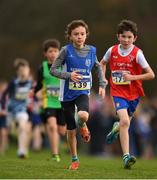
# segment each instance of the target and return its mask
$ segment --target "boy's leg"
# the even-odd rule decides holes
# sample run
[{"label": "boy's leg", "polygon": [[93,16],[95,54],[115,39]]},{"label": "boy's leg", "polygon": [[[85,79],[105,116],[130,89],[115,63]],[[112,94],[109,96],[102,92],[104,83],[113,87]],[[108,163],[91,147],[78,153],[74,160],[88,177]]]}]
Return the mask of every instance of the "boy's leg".
[{"label": "boy's leg", "polygon": [[90,134],[90,133],[86,124],[87,120],[88,122],[89,115],[88,110],[89,112],[89,97],[86,95],[80,95],[75,101],[77,107],[78,113],[78,123],[80,131],[80,133],[84,141],[85,142],[89,142],[91,137]]},{"label": "boy's leg", "polygon": [[136,162],[136,158],[135,157],[130,155],[129,152],[129,132],[128,132],[130,124],[130,120],[127,109],[121,109],[117,111],[118,117],[119,115],[120,122],[119,126],[120,130],[119,133],[120,137],[120,141],[122,149],[123,155],[124,168],[129,168]]},{"label": "boy's leg", "polygon": [[84,111],[79,111],[78,113],[79,121],[78,119],[79,122],[78,123],[80,131],[80,133],[84,141],[85,142],[89,142],[91,137],[90,134],[90,133],[86,124],[87,120],[88,120],[89,116],[88,112]]},{"label": "boy's leg", "polygon": [[18,156],[22,158],[26,158],[28,156],[28,152],[30,143],[31,133],[31,125],[29,121],[28,122],[28,118],[29,118],[27,113],[25,112],[21,112],[16,115],[16,119],[18,123]]},{"label": "boy's leg", "polygon": [[[118,137],[119,133],[119,122],[115,122],[113,125],[113,127],[111,131],[109,133],[106,138],[106,142],[109,144],[113,143]],[[128,109],[129,105],[128,106],[128,101],[125,99],[120,97],[116,97],[114,96],[112,100],[113,100],[113,103],[116,110],[117,111],[120,109]]]},{"label": "boy's leg", "polygon": [[72,158],[72,162],[69,168],[69,169],[74,170],[78,169],[79,165],[79,162],[77,154],[77,144],[76,133],[76,129],[72,130],[67,130],[67,138],[70,148],[70,150]]},{"label": "boy's leg", "polygon": [[32,140],[31,138],[32,142],[32,149],[35,151],[40,151],[42,148],[42,139],[41,124],[41,118],[39,114],[34,112],[29,112],[29,116],[32,124]]},{"label": "boy's leg", "polygon": [[1,116],[0,119],[0,154],[4,154],[7,148],[8,144],[8,130],[7,126],[6,117],[5,116]]},{"label": "boy's leg", "polygon": [[1,128],[0,131],[0,137],[1,135],[0,140],[0,154],[2,154],[2,156],[5,152],[7,148],[8,144],[8,132],[7,128]]},{"label": "boy's leg", "polygon": [[61,136],[65,136],[66,134],[66,129],[67,131],[66,126],[65,118],[63,113],[63,109],[61,108],[62,109],[57,109],[57,119],[58,131]]},{"label": "boy's leg", "polygon": [[57,161],[55,162],[60,162],[61,158],[60,160],[59,151],[59,137],[57,121],[57,109],[53,108],[46,108],[43,113],[42,115],[42,119],[45,124],[46,129],[50,145],[50,147],[52,155],[52,160]]},{"label": "boy's leg", "polygon": [[112,129],[108,134],[106,137],[106,140],[107,144],[112,144],[115,140],[116,142],[117,137],[118,139],[119,131],[119,122],[115,122],[113,125]]},{"label": "boy's leg", "polygon": [[65,136],[66,134],[66,126],[64,125],[58,125],[58,131],[61,136]]},{"label": "boy's leg", "polygon": [[33,128],[32,132],[33,130],[32,135],[32,147],[34,151],[40,151],[42,148],[42,140],[41,129],[40,125],[35,125],[37,126],[33,127]]},{"label": "boy's leg", "polygon": [[56,119],[56,117],[50,117],[47,119],[46,128],[50,144],[50,148],[53,156],[52,157],[53,160],[59,162],[60,162],[59,152],[58,147],[59,149],[59,137],[57,124]]},{"label": "boy's leg", "polygon": [[64,114],[67,127],[67,139],[70,147],[70,151],[72,160],[71,164],[69,168],[70,170],[74,170],[78,169],[79,165],[79,160],[77,154],[77,146],[76,131],[75,114],[75,103],[72,101],[68,102],[62,102],[61,105],[62,103],[63,112]]},{"label": "boy's leg", "polygon": [[[141,98],[138,98],[132,101],[128,101],[122,98],[117,97],[113,97],[113,99],[116,110],[117,112],[120,109],[127,109],[129,116],[131,122],[132,116],[133,118],[133,114],[135,111],[137,106],[138,106],[140,99]],[[110,131],[106,138],[106,142],[109,144],[113,143],[118,137],[119,133],[119,122],[115,122],[113,125],[113,127],[111,131],[111,133]]]},{"label": "boy's leg", "polygon": [[120,123],[120,127],[119,125],[120,131],[120,140],[122,148],[123,154],[129,153],[129,135],[128,131],[130,124],[130,120],[128,114],[127,109],[121,109],[117,111],[118,117],[119,115]]}]

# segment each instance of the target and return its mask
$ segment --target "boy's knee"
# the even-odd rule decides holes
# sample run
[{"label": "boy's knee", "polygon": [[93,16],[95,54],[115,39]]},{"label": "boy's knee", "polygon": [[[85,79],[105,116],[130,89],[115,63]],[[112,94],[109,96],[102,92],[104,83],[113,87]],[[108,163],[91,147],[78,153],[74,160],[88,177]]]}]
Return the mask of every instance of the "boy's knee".
[{"label": "boy's knee", "polygon": [[66,126],[59,126],[58,129],[58,131],[61,136],[65,136],[66,132]]},{"label": "boy's knee", "polygon": [[85,111],[79,111],[78,113],[78,117],[82,120],[87,121],[89,116],[89,113]]},{"label": "boy's knee", "polygon": [[28,129],[27,128],[27,121],[22,120],[18,122],[18,127],[22,130]]},{"label": "boy's knee", "polygon": [[51,131],[57,131],[57,125],[55,124],[49,124],[48,126]]},{"label": "boy's knee", "polygon": [[48,118],[47,125],[48,128],[53,131],[57,131],[57,126],[56,119],[52,117],[50,118]]},{"label": "boy's knee", "polygon": [[128,120],[121,120],[120,123],[120,127],[129,127],[130,125],[130,121]]}]

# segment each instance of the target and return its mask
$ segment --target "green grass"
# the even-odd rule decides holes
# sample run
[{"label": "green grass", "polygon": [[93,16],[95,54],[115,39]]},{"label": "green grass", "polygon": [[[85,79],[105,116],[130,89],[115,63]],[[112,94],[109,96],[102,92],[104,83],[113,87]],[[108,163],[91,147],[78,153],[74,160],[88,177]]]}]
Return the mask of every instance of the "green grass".
[{"label": "green grass", "polygon": [[29,159],[18,159],[16,156],[16,151],[13,147],[7,154],[6,156],[0,157],[0,178],[4,178],[11,179],[11,178],[22,179],[22,178],[29,179],[29,178],[36,179],[48,178],[55,179],[70,179],[68,178],[75,179],[97,179],[102,178],[100,179],[109,178],[148,178],[157,178],[157,159],[149,160],[142,160],[138,159],[136,164],[131,170],[127,170],[123,169],[122,163],[122,159],[106,159],[102,157],[100,158],[96,158],[88,156],[83,155],[79,155],[81,164],[79,169],[75,171],[71,171],[67,169],[70,162],[70,156],[64,153],[62,155],[62,161],[59,163],[54,163],[50,158],[50,152],[47,150],[37,153],[31,152]]}]

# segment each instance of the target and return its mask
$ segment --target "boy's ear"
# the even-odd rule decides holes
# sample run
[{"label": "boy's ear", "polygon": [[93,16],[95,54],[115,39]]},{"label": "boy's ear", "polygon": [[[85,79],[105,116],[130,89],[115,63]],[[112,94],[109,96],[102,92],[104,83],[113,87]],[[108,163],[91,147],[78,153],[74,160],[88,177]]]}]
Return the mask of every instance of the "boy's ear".
[{"label": "boy's ear", "polygon": [[119,39],[119,34],[116,34],[118,41]]}]

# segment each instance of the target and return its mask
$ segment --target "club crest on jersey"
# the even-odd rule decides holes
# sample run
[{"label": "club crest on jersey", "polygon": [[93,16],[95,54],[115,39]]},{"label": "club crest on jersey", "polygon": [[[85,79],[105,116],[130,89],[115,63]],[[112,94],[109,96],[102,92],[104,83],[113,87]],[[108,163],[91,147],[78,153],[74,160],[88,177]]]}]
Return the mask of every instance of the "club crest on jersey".
[{"label": "club crest on jersey", "polygon": [[86,59],[85,64],[85,65],[89,67],[91,64],[91,59]]},{"label": "club crest on jersey", "polygon": [[72,54],[68,54],[70,55],[67,57],[72,58],[73,58],[73,55]]},{"label": "club crest on jersey", "polygon": [[134,59],[134,56],[130,55],[128,57],[131,63]]},{"label": "club crest on jersey", "polygon": [[113,58],[116,59],[119,57],[114,55]]}]

